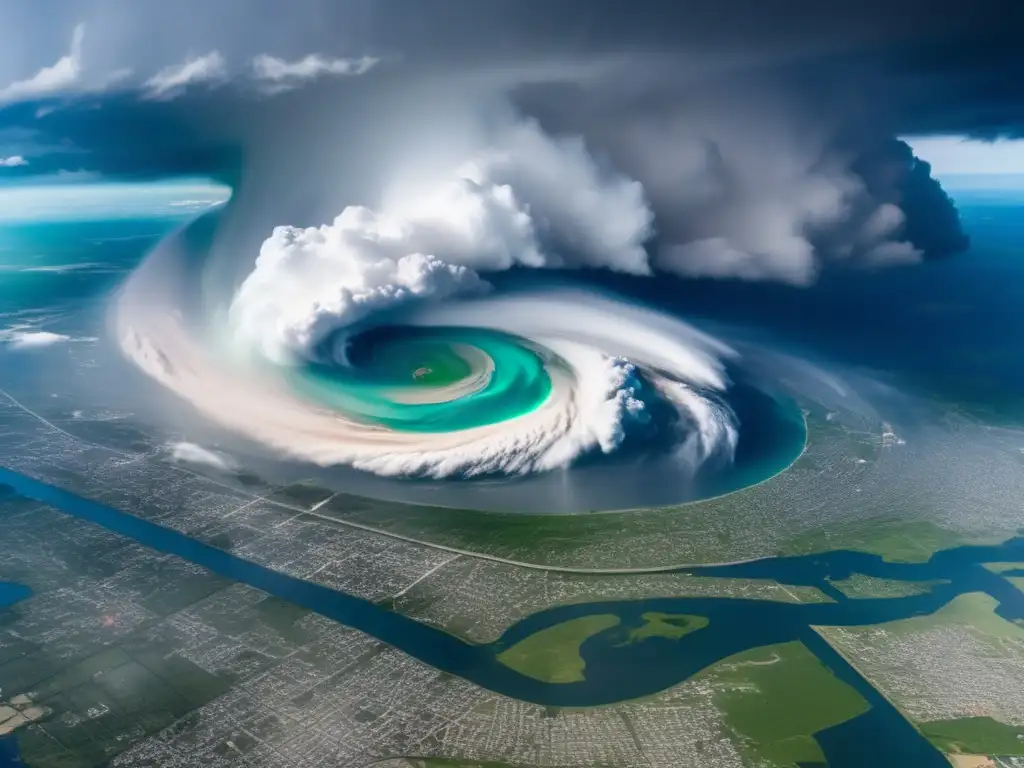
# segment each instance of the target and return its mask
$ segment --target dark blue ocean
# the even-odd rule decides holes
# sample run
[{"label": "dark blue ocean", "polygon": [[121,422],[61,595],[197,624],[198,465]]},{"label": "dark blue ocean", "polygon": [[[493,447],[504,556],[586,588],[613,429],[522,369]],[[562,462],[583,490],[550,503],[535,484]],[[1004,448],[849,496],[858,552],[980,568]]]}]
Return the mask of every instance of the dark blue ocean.
[{"label": "dark blue ocean", "polygon": [[1019,327],[1024,315],[1024,189],[986,192],[977,190],[951,192],[971,241],[969,252],[921,264],[876,270],[840,269],[825,272],[813,288],[793,288],[776,284],[700,281],[658,286],[634,285],[636,293],[691,318],[708,318],[760,330],[792,350],[847,367],[866,367],[898,386],[1000,419],[1021,419],[1020,397],[1024,390],[1024,355],[1020,354]]}]

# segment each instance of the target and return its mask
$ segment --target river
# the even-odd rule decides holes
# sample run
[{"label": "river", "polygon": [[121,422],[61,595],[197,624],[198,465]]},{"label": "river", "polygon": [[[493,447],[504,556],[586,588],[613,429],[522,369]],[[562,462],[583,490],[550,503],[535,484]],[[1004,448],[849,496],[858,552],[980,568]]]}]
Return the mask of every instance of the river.
[{"label": "river", "polygon": [[[526,617],[492,644],[476,645],[358,597],[280,573],[161,526],[0,467],[0,484],[17,494],[52,506],[67,514],[90,521],[158,551],[174,555],[308,609],[389,644],[431,666],[498,693],[547,706],[580,707],[608,704],[646,696],[676,685],[725,657],[757,647],[796,640],[803,642],[836,675],[854,687],[871,705],[867,712],[843,724],[815,734],[832,768],[889,767],[948,768],[948,763],[889,702],[819,636],[811,627],[868,625],[931,614],[962,593],[985,592],[999,601],[1000,616],[1024,619],[1024,594],[1002,577],[985,569],[982,563],[1024,561],[1024,537],[997,546],[957,548],[940,552],[923,564],[886,563],[876,555],[845,551],[685,570],[699,576],[775,579],[787,585],[811,585],[825,590],[836,602],[807,604],[724,598],[667,598],[560,605]],[[614,643],[608,631],[589,638],[580,649],[587,666],[585,681],[551,685],[519,674],[495,660],[497,653],[530,634],[570,619],[593,614],[616,614],[626,626],[642,624],[641,614],[651,611],[708,616],[710,625],[679,640],[652,639],[640,644]],[[921,595],[883,599],[848,599],[829,583],[856,573],[888,579],[946,582]],[[9,586],[1,594],[17,600],[27,595],[23,588]]]}]

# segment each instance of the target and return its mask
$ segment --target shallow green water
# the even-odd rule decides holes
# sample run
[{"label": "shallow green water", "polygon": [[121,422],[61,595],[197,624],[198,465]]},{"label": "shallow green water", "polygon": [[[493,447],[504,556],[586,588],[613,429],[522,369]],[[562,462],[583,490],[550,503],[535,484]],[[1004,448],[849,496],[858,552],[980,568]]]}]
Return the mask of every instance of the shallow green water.
[{"label": "shallow green water", "polygon": [[549,398],[553,386],[541,356],[516,337],[487,330],[439,328],[376,329],[372,334],[356,338],[347,349],[348,364],[314,364],[289,370],[288,378],[299,393],[355,419],[395,429],[414,432],[443,432],[467,429],[504,421],[532,412]]}]

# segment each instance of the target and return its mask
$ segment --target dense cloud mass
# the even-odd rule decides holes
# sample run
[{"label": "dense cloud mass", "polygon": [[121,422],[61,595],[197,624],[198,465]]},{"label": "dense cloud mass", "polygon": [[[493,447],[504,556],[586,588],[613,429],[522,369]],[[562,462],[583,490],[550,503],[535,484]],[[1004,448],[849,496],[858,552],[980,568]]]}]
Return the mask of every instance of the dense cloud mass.
[{"label": "dense cloud mass", "polygon": [[[970,116],[962,130],[979,132],[983,104],[951,99],[941,116],[937,98],[927,104],[927,84],[993,76],[980,43],[1003,4],[982,3],[943,14],[914,1],[839,6],[796,2],[771,12],[751,3],[586,3],[550,9],[533,2],[477,4],[446,0],[427,11],[405,0],[337,5],[306,0],[303,13],[282,14],[272,1],[252,13],[252,4],[226,2],[204,12],[211,21],[198,29],[184,24],[186,10],[159,9],[143,14],[132,3],[96,0],[89,14],[68,3],[64,38],[47,29],[48,46],[0,60],[0,76],[8,72],[6,120],[36,134],[39,145],[68,141],[65,152],[8,152],[29,164],[5,173],[8,178],[79,168],[110,174],[208,173],[237,182],[243,163],[249,174],[304,175],[303,186],[339,200],[335,211],[317,210],[303,225],[329,222],[350,202],[376,209],[381,185],[366,182],[366,168],[345,168],[352,180],[318,177],[338,167],[327,155],[350,150],[349,138],[401,154],[433,140],[429,108],[394,109],[380,119],[417,120],[417,125],[386,126],[375,136],[339,110],[364,110],[373,121],[375,89],[385,99],[418,99],[418,81],[458,81],[464,111],[476,100],[478,128],[494,118],[488,111],[501,103],[531,135],[546,136],[550,167],[593,165],[623,178],[622,198],[606,202],[617,211],[592,212],[607,230],[642,197],[651,221],[623,223],[623,233],[581,227],[569,238],[566,231],[601,194],[585,200],[594,178],[553,173],[545,191],[561,198],[561,219],[542,223],[559,247],[546,249],[543,260],[641,271],[664,270],[680,276],[772,280],[807,286],[827,264],[882,266],[962,251],[967,244],[951,202],[896,137],[905,130],[926,131],[925,119],[948,131],[957,112]],[[508,247],[522,250],[499,267],[534,262],[530,237],[510,230]],[[539,194],[537,179],[498,179],[517,199]],[[166,33],[161,46],[139,46],[137,32],[158,24]],[[608,259],[623,237],[632,238],[629,265]],[[475,161],[481,148],[468,141],[461,162]],[[290,222],[267,213],[266,230]],[[438,114],[460,98],[443,97]],[[102,115],[88,114],[100,99]]]},{"label": "dense cloud mass", "polygon": [[312,347],[332,328],[350,325],[374,311],[409,301],[482,291],[487,286],[478,273],[507,270],[513,267],[597,267],[638,274],[651,272],[644,244],[650,236],[652,219],[641,184],[598,165],[578,138],[554,139],[531,121],[503,126],[484,149],[430,185],[417,190],[399,174],[381,211],[350,205],[329,225],[306,229],[279,227],[263,245],[253,270],[233,301],[232,317],[243,337],[259,345],[275,360]]},{"label": "dense cloud mass", "polygon": [[[162,285],[145,269],[129,283],[119,331],[127,354],[155,378],[197,404],[214,383],[235,381],[210,368],[206,382],[180,380],[167,371],[206,370],[197,327],[242,357],[285,367],[323,359],[325,344],[400,312],[424,312],[435,320],[451,301],[486,295],[502,271],[595,269],[661,279],[772,282],[811,290],[823,272],[911,265],[966,251],[968,242],[952,200],[900,136],[942,130],[982,136],[1015,132],[1024,121],[1006,70],[1022,63],[1012,45],[982,46],[1005,3],[983,2],[940,9],[916,0],[838,4],[796,0],[781,7],[742,1],[663,3],[440,0],[427,5],[408,0],[304,0],[293,5],[257,0],[146,8],[121,0],[62,4],[46,30],[26,30],[34,45],[0,53],[0,179],[14,183],[68,171],[107,178],[199,175],[226,181],[235,190],[206,257],[183,256],[193,273],[167,310],[186,325],[171,329],[148,321],[146,302]],[[696,381],[684,348],[662,368],[651,362],[653,343],[629,359],[609,311],[592,315],[595,327],[566,340],[553,308],[537,305],[546,322],[524,334],[542,346],[554,340],[574,383],[558,389],[560,407],[513,440],[450,446],[451,451],[348,452],[343,458],[382,471],[475,471],[467,457],[486,455],[490,469],[550,468],[586,449],[612,450],[644,409],[638,383],[646,376],[692,428],[687,450],[694,463],[736,440],[731,414],[708,391],[723,391],[726,380]],[[4,8],[0,25],[27,24],[18,8]],[[499,331],[523,325],[508,312]],[[250,401],[254,413],[273,400]],[[342,456],[327,445],[318,456]],[[239,410],[235,426],[252,422]]]}]

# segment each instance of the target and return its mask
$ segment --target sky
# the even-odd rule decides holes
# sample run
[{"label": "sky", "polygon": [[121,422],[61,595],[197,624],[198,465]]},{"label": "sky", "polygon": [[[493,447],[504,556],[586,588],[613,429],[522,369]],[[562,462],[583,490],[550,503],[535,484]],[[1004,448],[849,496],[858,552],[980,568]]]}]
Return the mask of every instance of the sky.
[{"label": "sky", "polygon": [[[408,209],[414,193],[484,157],[487,195],[503,187],[538,207],[560,197],[581,203],[560,212],[560,223],[530,222],[569,249],[588,242],[568,227],[593,219],[646,252],[653,266],[685,277],[769,280],[810,285],[823,268],[907,263],[963,250],[967,242],[940,184],[945,177],[1024,168],[1024,154],[1011,139],[1024,133],[1024,53],[1013,33],[1024,11],[1012,0],[811,2],[567,0],[555,5],[537,0],[435,0],[237,0],[140,3],[129,0],[52,0],[46,4],[10,3],[0,5],[0,28],[17,30],[0,50],[0,186],[57,178],[134,183],[180,177],[204,177],[235,188],[239,229],[261,233],[240,244],[253,253],[274,225],[330,223],[349,204],[402,213],[399,220],[421,222]],[[507,243],[509,221],[497,222],[491,210],[480,231]],[[562,168],[561,178],[542,178],[542,167]],[[495,157],[496,146],[509,155],[504,167]]]},{"label": "sky", "polygon": [[927,158],[932,167],[933,174],[942,179],[967,175],[981,176],[985,175],[1010,176],[1024,175],[1024,140],[1003,138],[992,140],[973,140],[964,136],[937,135],[904,138],[918,156]]}]

